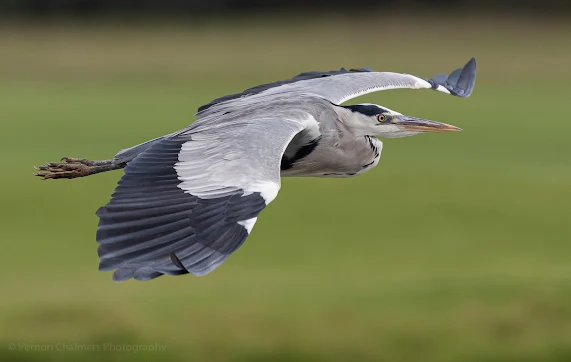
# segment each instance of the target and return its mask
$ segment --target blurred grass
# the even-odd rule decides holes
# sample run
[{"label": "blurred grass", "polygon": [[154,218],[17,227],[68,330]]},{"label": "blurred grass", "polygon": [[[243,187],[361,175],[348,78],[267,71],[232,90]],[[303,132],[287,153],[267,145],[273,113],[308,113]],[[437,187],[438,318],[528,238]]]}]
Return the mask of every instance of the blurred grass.
[{"label": "blurred grass", "polygon": [[[371,14],[357,18],[326,15],[308,24],[301,19],[223,20],[213,23],[125,26],[113,24],[12,24],[0,26],[0,149],[2,156],[0,286],[0,359],[9,361],[50,360],[107,360],[280,361],[571,361],[571,176],[568,105],[570,97],[571,25],[558,19],[513,19],[449,17],[441,23],[424,17]],[[164,277],[149,283],[112,283],[110,275],[97,272],[95,210],[109,199],[120,172],[71,181],[41,182],[31,176],[31,166],[67,156],[109,159],[117,150],[186,126],[198,106],[218,96],[309,70],[364,66],[428,76],[460,66],[471,56],[477,56],[479,73],[475,94],[467,100],[443,96],[437,92],[400,90],[373,94],[354,101],[376,102],[405,113],[456,124],[466,130],[459,134],[422,136],[386,141],[379,167],[355,179],[285,179],[279,197],[264,211],[250,239],[221,268],[204,278]],[[159,344],[167,347],[164,353],[20,351],[17,343],[55,346],[59,343],[98,344]]]}]

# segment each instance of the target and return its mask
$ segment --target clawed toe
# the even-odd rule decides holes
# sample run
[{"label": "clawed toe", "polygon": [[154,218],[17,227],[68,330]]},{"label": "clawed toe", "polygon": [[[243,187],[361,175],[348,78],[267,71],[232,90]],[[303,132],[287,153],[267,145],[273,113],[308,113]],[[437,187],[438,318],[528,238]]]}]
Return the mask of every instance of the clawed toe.
[{"label": "clawed toe", "polygon": [[86,176],[91,174],[91,168],[86,164],[91,161],[84,159],[71,158],[63,157],[61,162],[51,162],[38,167],[34,166],[34,170],[41,171],[33,174],[44,179],[54,179],[65,178],[69,179],[73,178]]},{"label": "clawed toe", "polygon": [[82,158],[72,158],[64,157],[58,162],[51,162],[38,167],[34,166],[35,170],[42,171],[33,174],[44,179],[57,179],[66,178],[68,179],[87,176],[99,173],[123,168],[127,164],[116,164],[111,160],[106,160],[92,161]]},{"label": "clawed toe", "polygon": [[57,172],[36,173],[33,175],[41,177],[43,180],[50,179],[54,179],[65,178],[69,179],[78,177],[82,177],[82,175],[79,175],[77,172],[73,171],[59,171]]},{"label": "clawed toe", "polygon": [[84,158],[76,158],[62,157],[60,161],[63,161],[68,164],[72,164],[76,163],[81,164],[87,166],[92,166],[96,164],[96,162],[95,161],[91,161]]}]

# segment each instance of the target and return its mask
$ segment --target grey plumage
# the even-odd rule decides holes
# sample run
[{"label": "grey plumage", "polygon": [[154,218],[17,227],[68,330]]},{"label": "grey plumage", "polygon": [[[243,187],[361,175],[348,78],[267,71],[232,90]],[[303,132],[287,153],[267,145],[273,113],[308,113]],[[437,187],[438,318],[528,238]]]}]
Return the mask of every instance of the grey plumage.
[{"label": "grey plumage", "polygon": [[[155,143],[129,164],[110,202],[96,212],[100,219],[96,238],[100,244],[98,251],[101,260],[100,270],[117,269],[113,278],[117,281],[132,278],[146,280],[165,274],[177,275],[190,272],[196,275],[206,274],[226,259],[246,238],[248,234],[245,228],[237,223],[244,218],[255,217],[265,206],[264,200],[257,194],[244,195],[243,190],[212,199],[203,199],[184,192],[181,188],[177,187],[180,183],[173,165],[177,162],[180,146],[189,139],[179,135]],[[183,268],[173,262],[173,258],[183,264]]]},{"label": "grey plumage", "polygon": [[281,85],[293,83],[303,80],[326,77],[336,75],[354,72],[373,72],[373,70],[369,68],[352,69],[348,70],[341,68],[340,70],[323,72],[319,71],[307,72],[302,73],[290,79],[257,86],[244,90],[243,92],[229,95],[218,98],[205,105],[199,107],[198,110],[200,112],[215,104],[249,95],[256,94],[268,89],[276,87]]},{"label": "grey plumage", "polygon": [[149,280],[164,274],[207,274],[218,266],[243,243],[251,231],[260,212],[276,197],[282,176],[345,177],[359,174],[377,166],[383,144],[376,137],[401,137],[428,131],[455,131],[457,127],[407,116],[376,105],[344,107],[340,103],[365,93],[394,88],[431,89],[466,98],[472,93],[476,71],[475,59],[471,59],[464,68],[456,70],[449,76],[438,75],[429,80],[406,74],[374,72],[367,68],[361,69],[303,73],[291,79],[254,87],[243,92],[219,98],[199,108],[197,121],[182,130],[121,151],[115,157],[112,163],[126,166],[111,201],[97,212],[100,219],[97,235],[100,270],[115,270],[113,277],[117,282],[128,279]]}]

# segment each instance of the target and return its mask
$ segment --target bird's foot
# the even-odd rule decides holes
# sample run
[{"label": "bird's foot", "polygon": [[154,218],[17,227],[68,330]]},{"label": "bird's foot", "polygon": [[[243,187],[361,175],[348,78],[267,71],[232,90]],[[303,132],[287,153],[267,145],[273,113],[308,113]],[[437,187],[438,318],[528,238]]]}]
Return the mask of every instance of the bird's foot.
[{"label": "bird's foot", "polygon": [[81,164],[87,166],[95,166],[101,163],[103,161],[91,161],[84,158],[74,158],[64,157],[59,161],[63,161],[67,164]]},{"label": "bird's foot", "polygon": [[106,170],[101,169],[105,166],[111,165],[111,161],[92,161],[82,158],[73,158],[63,157],[60,162],[52,162],[42,166],[34,167],[36,170],[41,172],[34,173],[34,175],[40,177],[44,180],[49,179],[59,179],[64,178],[69,179],[86,176]]}]

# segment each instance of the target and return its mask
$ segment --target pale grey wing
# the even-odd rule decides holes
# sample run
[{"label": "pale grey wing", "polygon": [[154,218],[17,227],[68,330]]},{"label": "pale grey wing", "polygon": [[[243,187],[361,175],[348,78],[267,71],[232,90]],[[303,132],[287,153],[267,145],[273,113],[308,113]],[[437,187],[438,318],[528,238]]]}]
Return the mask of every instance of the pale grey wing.
[{"label": "pale grey wing", "polygon": [[247,104],[263,104],[268,97],[290,99],[294,96],[312,96],[322,98],[336,104],[340,104],[348,100],[365,94],[383,90],[403,88],[416,89],[432,89],[459,97],[467,97],[471,95],[475,84],[476,72],[476,63],[474,57],[462,68],[456,69],[449,75],[439,74],[430,79],[424,79],[413,75],[387,72],[375,72],[365,69],[348,71],[322,72],[312,72],[306,77],[296,77],[286,81],[276,82],[271,84],[253,88],[242,93],[218,99],[202,107],[196,115],[202,117],[212,114],[231,111],[236,106],[236,102]]},{"label": "pale grey wing", "polygon": [[474,57],[468,61],[464,67],[453,71],[450,75],[439,74],[430,79],[424,79],[413,75],[387,72],[358,72],[341,74],[327,77],[305,80],[269,89],[266,94],[288,92],[300,93],[317,96],[338,104],[359,96],[378,91],[402,88],[417,89],[428,88],[461,97],[467,97],[471,94],[475,84],[476,72],[476,63]]},{"label": "pale grey wing", "polygon": [[196,275],[207,274],[218,266],[246,240],[259,213],[275,198],[280,187],[280,163],[283,152],[292,138],[306,127],[307,122],[316,122],[307,114],[305,119],[265,119],[192,127],[155,142],[129,162],[110,202],[96,212],[100,219],[96,239],[99,244],[100,270],[114,270],[113,280],[120,281],[132,278],[145,281],[166,274],[175,275],[189,273]]},{"label": "pale grey wing", "polygon": [[373,70],[369,68],[349,69],[341,68],[340,70],[330,71],[311,71],[302,73],[292,78],[284,80],[276,81],[271,83],[259,85],[245,90],[239,93],[227,95],[217,98],[206,104],[199,107],[197,112],[201,112],[206,110],[216,104],[260,93],[266,90],[287,84],[295,83],[304,80],[334,76],[347,73],[360,72],[373,72]]}]

